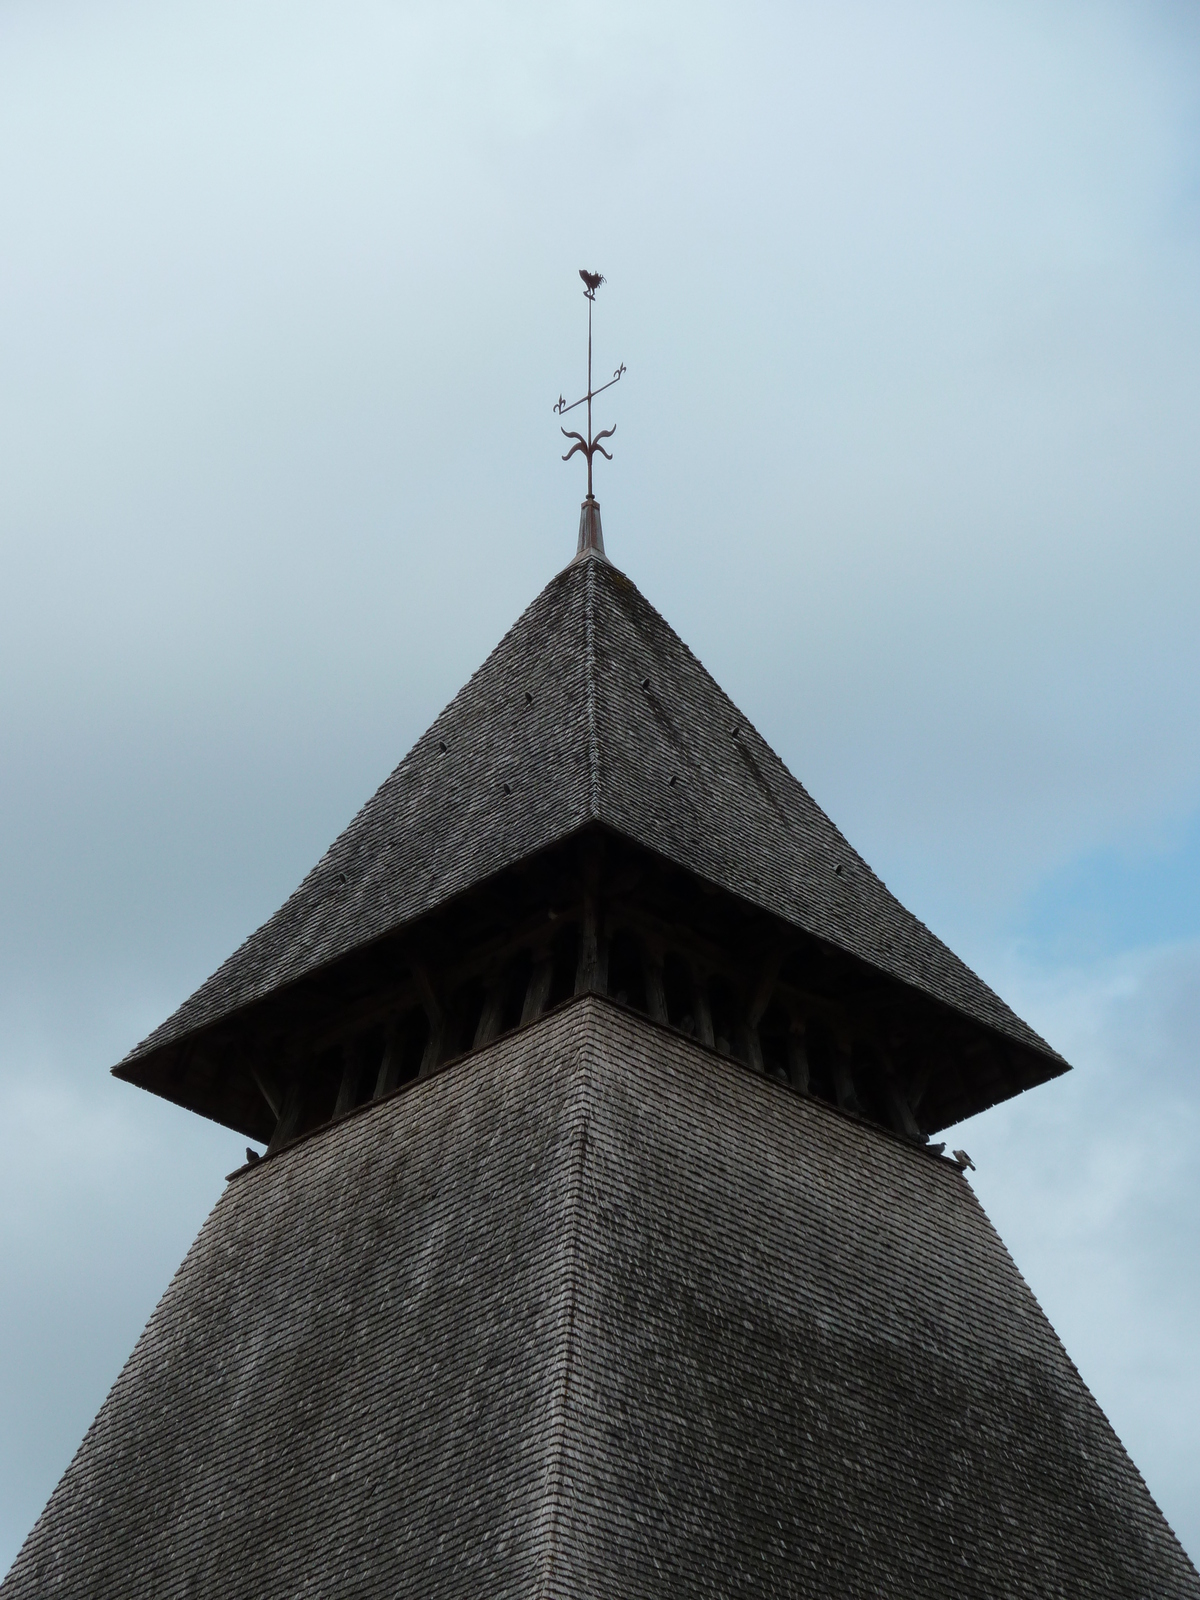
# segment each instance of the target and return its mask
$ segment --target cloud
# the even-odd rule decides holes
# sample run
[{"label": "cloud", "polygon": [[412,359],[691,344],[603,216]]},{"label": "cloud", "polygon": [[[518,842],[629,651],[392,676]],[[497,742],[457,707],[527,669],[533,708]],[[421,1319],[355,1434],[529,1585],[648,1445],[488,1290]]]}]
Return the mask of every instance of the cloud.
[{"label": "cloud", "polygon": [[968,1149],[979,1169],[971,1181],[1014,1258],[1193,1559],[1200,1553],[1200,1473],[1194,1443],[1200,1432],[1200,1383],[1195,1364],[1195,1329],[1200,1316],[1200,1035],[1200,941],[1108,957],[1088,967],[1049,972],[1010,962],[999,982],[1018,1009],[1075,1064],[1073,1073],[961,1125],[946,1137]]}]

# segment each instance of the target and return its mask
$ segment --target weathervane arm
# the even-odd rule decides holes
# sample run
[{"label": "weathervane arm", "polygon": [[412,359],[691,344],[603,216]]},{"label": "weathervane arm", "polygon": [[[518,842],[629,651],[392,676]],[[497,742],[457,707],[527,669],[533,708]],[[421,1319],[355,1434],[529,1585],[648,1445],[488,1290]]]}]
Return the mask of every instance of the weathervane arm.
[{"label": "weathervane arm", "polygon": [[565,404],[561,397],[553,408],[556,414],[563,415],[601,393],[618,382],[627,369],[622,364],[611,380],[597,389],[591,390],[582,397],[569,405]]},{"label": "weathervane arm", "polygon": [[623,364],[610,381],[603,385],[599,388],[592,391],[593,398],[618,382],[626,370]]}]

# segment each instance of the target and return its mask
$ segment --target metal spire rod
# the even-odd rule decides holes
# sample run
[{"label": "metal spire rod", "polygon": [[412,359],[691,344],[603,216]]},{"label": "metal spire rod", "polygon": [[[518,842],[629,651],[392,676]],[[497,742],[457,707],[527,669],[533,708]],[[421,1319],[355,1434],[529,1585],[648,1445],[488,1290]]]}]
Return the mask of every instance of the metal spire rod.
[{"label": "metal spire rod", "polygon": [[587,407],[587,436],[559,427],[565,438],[575,441],[562,459],[566,461],[579,452],[586,456],[588,469],[587,498],[589,502],[594,499],[592,467],[593,455],[597,450],[609,460],[613,458],[601,441],[615,434],[615,425],[593,436],[592,427],[592,402],[595,397],[618,382],[627,369],[621,364],[608,382],[596,389],[592,385],[592,312],[596,289],[606,280],[598,273],[580,269],[579,275],[585,286],[584,293],[589,302],[588,321],[588,366],[586,395],[569,405],[561,394],[553,409],[561,416],[586,403]]}]

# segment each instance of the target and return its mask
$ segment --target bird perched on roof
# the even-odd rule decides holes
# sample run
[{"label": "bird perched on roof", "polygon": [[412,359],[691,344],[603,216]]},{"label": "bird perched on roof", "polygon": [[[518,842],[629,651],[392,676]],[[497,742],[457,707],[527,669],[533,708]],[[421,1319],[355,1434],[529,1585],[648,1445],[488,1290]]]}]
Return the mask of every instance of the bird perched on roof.
[{"label": "bird perched on roof", "polygon": [[958,1166],[960,1171],[964,1173],[966,1169],[975,1170],[975,1165],[969,1156],[965,1151],[960,1149],[953,1152],[954,1159]]},{"label": "bird perched on roof", "polygon": [[593,297],[597,288],[606,281],[601,274],[580,268],[579,275],[584,282],[587,294]]},{"label": "bird perched on roof", "polygon": [[261,1159],[260,1154],[248,1146],[246,1150],[247,1164],[257,1164]]}]

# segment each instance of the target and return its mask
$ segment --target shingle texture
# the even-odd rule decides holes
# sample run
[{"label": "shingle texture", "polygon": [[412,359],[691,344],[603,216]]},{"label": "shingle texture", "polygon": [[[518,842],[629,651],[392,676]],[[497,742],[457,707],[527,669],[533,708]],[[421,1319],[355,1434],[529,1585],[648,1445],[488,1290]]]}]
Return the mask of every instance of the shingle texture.
[{"label": "shingle texture", "polygon": [[573,562],[552,580],[279,911],[128,1058],[131,1062],[244,1006],[429,911],[463,890],[595,821],[1054,1060],[1054,1052],[938,939],[894,898],[632,582],[601,558]]},{"label": "shingle texture", "polygon": [[591,996],[387,1101],[376,1103],[234,1180],[209,1219],[0,1592],[3,1599],[229,1597],[548,1596],[1041,1596],[1200,1600],[1200,1582],[956,1168],[796,1095]]}]

